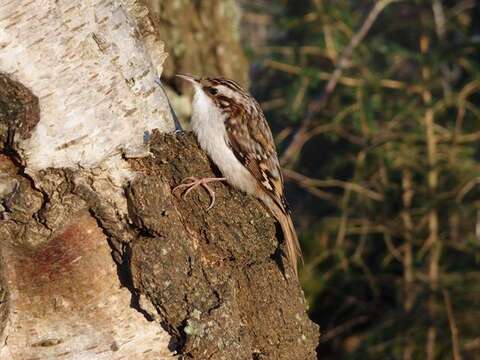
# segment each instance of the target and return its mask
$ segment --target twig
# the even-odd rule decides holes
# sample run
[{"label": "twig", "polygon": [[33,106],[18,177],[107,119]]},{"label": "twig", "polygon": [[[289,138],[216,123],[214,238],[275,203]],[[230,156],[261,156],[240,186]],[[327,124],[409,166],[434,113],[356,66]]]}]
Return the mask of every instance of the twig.
[{"label": "twig", "polygon": [[[434,17],[435,27],[436,33],[440,43],[444,43],[446,35],[446,23],[445,14],[443,9],[442,0],[433,0],[432,9]],[[452,91],[450,83],[450,71],[446,63],[441,64],[442,80],[445,95],[448,99],[452,95]]]},{"label": "twig", "polygon": [[382,263],[385,265],[389,262],[390,258],[396,259],[399,263],[403,263],[403,257],[401,252],[404,250],[401,247],[397,248],[395,246],[392,242],[392,238],[391,234],[385,231],[383,233],[383,238],[387,247],[388,253]]},{"label": "twig", "polygon": [[350,320],[328,331],[320,337],[320,340],[323,344],[323,342],[327,342],[356,326],[364,323],[368,321],[368,317],[366,316],[360,316],[358,317]]},{"label": "twig", "polygon": [[339,123],[343,121],[348,115],[359,109],[359,105],[360,104],[356,103],[347,107],[342,111],[336,115],[332,122],[328,124],[323,124],[309,129],[305,128],[305,131],[295,144],[295,148],[292,147],[292,144],[289,145],[292,151],[293,151],[299,154],[305,143],[314,137],[327,132],[339,130]]},{"label": "twig", "polygon": [[[308,76],[305,73],[305,68],[295,65],[285,63],[274,60],[268,59],[263,62],[264,66],[290,74]],[[418,93],[422,90],[419,86],[411,85],[401,81],[392,79],[380,79],[378,84],[382,87],[397,90],[405,90]],[[360,87],[368,83],[366,80],[345,76],[340,76],[338,79],[338,83],[350,87]],[[317,71],[313,76],[321,80],[329,80],[331,76],[329,72]]]},{"label": "twig", "polygon": [[307,90],[310,82],[310,79],[307,77],[303,77],[301,80],[300,88],[299,88],[291,106],[293,112],[296,113],[300,108],[303,102]]},{"label": "twig", "polygon": [[313,104],[313,108],[310,111],[310,117],[317,113],[326,103],[336,87],[339,79],[348,63],[351,56],[354,50],[361,42],[365,37],[378,16],[385,7],[392,3],[401,0],[382,0],[377,2],[370,12],[365,21],[357,33],[352,37],[348,46],[343,50],[337,63],[336,67],[329,80],[319,101]]},{"label": "twig", "polygon": [[467,193],[471,191],[476,185],[480,185],[480,177],[478,177],[470,180],[464,185],[461,188],[456,197],[456,201],[458,202],[462,202]]},{"label": "twig", "polygon": [[[413,220],[411,214],[411,207],[414,194],[414,189],[412,180],[413,176],[409,169],[406,168],[402,170],[402,202],[403,208],[401,212],[401,217],[403,222],[405,243],[404,246],[402,263],[404,272],[403,276],[404,280],[404,297],[403,308],[406,313],[409,313],[412,309],[415,301],[414,280],[413,242]],[[406,336],[405,346],[403,354],[405,359],[411,359],[413,351],[413,346],[414,342],[411,334],[407,333]]]},{"label": "twig", "polygon": [[434,17],[436,31],[438,38],[442,41],[444,40],[446,32],[446,22],[442,4],[442,0],[434,0],[432,6]]},{"label": "twig", "polygon": [[446,309],[449,323],[452,340],[452,344],[453,358],[455,360],[460,360],[462,359],[460,351],[459,339],[458,334],[458,330],[454,316],[450,296],[446,289],[443,290],[443,295]]},{"label": "twig", "polygon": [[[441,243],[439,237],[439,225],[437,208],[433,207],[428,214],[428,226],[429,232],[428,237],[425,242],[425,247],[431,247],[429,262],[428,276],[431,293],[428,303],[428,311],[434,324],[437,313],[434,294],[438,290],[439,274],[439,264],[441,249]],[[436,167],[438,158],[437,147],[437,141],[435,131],[435,125],[434,112],[432,106],[432,93],[426,88],[422,95],[422,98],[426,109],[424,117],[425,134],[427,143],[427,154],[428,164],[430,168],[428,172],[427,181],[428,188],[431,196],[435,196],[438,185],[438,171]],[[426,348],[427,356],[427,360],[433,360],[435,357],[435,351],[437,336],[437,329],[433,324],[428,327]],[[420,47],[422,55],[428,53],[430,40],[428,36],[422,35],[420,38]],[[431,69],[425,66],[422,69],[422,80],[427,84],[431,77]]]},{"label": "twig", "polygon": [[457,16],[463,12],[475,7],[476,3],[476,0],[465,0],[457,3],[455,6],[450,9],[451,15],[452,17],[456,17]]},{"label": "twig", "polygon": [[335,204],[335,198],[333,195],[326,192],[318,189],[318,186],[312,185],[311,181],[317,179],[312,179],[288,169],[283,169],[282,172],[286,179],[295,181],[297,184],[312,194],[322,199],[330,201]]},{"label": "twig", "polygon": [[356,192],[376,201],[382,201],[384,198],[382,194],[376,192],[366,188],[358,184],[334,179],[324,180],[317,179],[311,178],[292,170],[288,169],[284,169],[283,173],[286,179],[292,180],[306,187],[318,187],[322,188],[329,187],[338,187]]},{"label": "twig", "polygon": [[480,82],[476,81],[472,81],[465,86],[460,92],[458,96],[458,111],[455,123],[455,125],[452,137],[452,147],[454,150],[458,142],[459,137],[461,136],[461,132],[463,124],[463,119],[466,113],[467,99],[469,96],[479,89],[480,85]]},{"label": "twig", "polygon": [[283,164],[289,164],[295,157],[296,149],[298,149],[297,142],[302,142],[303,139],[307,130],[310,126],[314,117],[318,114],[327,103],[335,89],[342,75],[344,69],[347,65],[352,54],[355,49],[365,37],[380,13],[384,10],[384,8],[394,2],[403,1],[401,0],[382,0],[377,2],[370,12],[362,25],[358,31],[351,39],[349,45],[346,46],[342,52],[338,60],[335,68],[318,100],[312,102],[309,107],[306,115],[298,131],[294,137],[290,145],[285,151],[280,162]]},{"label": "twig", "polygon": [[413,254],[413,222],[411,214],[411,207],[414,191],[412,181],[412,175],[410,170],[404,169],[402,172],[402,191],[403,189],[402,199],[403,209],[401,213],[401,217],[403,221],[405,242],[405,246],[403,259],[405,287],[404,292],[404,310],[408,312],[413,308],[414,298],[413,287],[414,277]]},{"label": "twig", "polygon": [[466,351],[473,351],[479,349],[480,349],[480,337],[476,337],[478,338],[474,338],[474,339],[467,342],[465,344],[462,348]]}]

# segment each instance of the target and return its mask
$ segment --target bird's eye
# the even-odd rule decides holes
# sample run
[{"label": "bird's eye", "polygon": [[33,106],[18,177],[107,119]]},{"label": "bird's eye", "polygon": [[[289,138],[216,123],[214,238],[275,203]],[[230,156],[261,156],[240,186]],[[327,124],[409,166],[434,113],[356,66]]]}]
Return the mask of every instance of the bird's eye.
[{"label": "bird's eye", "polygon": [[215,95],[218,94],[218,89],[217,89],[213,87],[209,87],[208,90],[208,91],[211,95]]}]

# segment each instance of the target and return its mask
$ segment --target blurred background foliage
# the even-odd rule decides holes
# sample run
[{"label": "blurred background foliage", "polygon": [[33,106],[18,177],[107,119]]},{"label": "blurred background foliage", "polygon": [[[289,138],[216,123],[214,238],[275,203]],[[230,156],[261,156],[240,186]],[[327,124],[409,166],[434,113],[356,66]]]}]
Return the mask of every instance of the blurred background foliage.
[{"label": "blurred background foliage", "polygon": [[302,1],[243,1],[243,40],[252,65],[252,91],[261,102],[275,133],[287,181],[287,191],[301,237],[305,260],[300,279],[310,304],[311,317],[321,326],[322,335],[318,353],[320,359],[480,359],[480,190],[480,5],[474,1],[421,1],[306,0]]},{"label": "blurred background foliage", "polygon": [[171,55],[166,65],[164,81],[171,86],[174,104],[185,104],[184,89],[171,76],[176,72],[232,77],[247,86],[248,63],[241,51],[241,43],[250,63],[250,88],[263,107],[275,135],[286,179],[287,195],[292,206],[304,253],[301,281],[310,305],[311,318],[320,325],[322,334],[318,351],[320,359],[480,359],[480,2],[473,0],[297,0],[213,0],[209,1],[151,0]]}]

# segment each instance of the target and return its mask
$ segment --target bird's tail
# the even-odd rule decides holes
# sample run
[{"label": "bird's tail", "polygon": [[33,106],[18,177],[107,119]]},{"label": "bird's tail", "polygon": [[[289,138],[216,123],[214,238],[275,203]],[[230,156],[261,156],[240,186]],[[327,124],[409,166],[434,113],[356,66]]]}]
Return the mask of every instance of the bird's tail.
[{"label": "bird's tail", "polygon": [[302,258],[301,248],[299,242],[292,219],[288,211],[282,208],[276,204],[273,206],[269,206],[274,216],[280,224],[281,226],[285,241],[286,249],[286,254],[289,261],[294,271],[296,276],[298,277],[298,271],[297,266],[298,258]]}]

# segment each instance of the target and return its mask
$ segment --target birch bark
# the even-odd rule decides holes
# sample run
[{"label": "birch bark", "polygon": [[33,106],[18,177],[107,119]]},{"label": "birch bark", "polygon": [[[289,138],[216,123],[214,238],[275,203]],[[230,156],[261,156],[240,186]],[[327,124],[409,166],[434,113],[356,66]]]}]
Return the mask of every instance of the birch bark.
[{"label": "birch bark", "polygon": [[257,200],[250,198],[226,185],[217,187],[217,205],[209,212],[205,211],[208,195],[197,191],[185,201],[173,195],[171,189],[187,176],[213,176],[216,171],[190,134],[172,135],[173,123],[166,99],[154,81],[162,72],[165,54],[146,7],[139,1],[0,0],[0,335],[0,359],[169,359],[177,355],[194,359],[265,359],[296,360],[314,359],[319,330],[307,317],[305,300],[298,283],[289,271],[283,273],[281,251],[273,222]]},{"label": "birch bark", "polygon": [[[25,175],[20,176],[14,162],[5,156],[1,158],[4,193],[9,194],[13,208],[10,217],[1,224],[4,286],[8,289],[8,315],[0,353],[0,359],[156,359],[169,357],[168,344],[170,336],[157,324],[147,321],[142,314],[130,306],[132,296],[129,290],[121,286],[105,235],[90,215],[83,201],[72,195],[65,197],[65,189],[55,188],[65,183],[59,174],[45,176],[47,169],[63,168],[76,169],[75,182],[88,182],[98,196],[98,201],[109,204],[112,218],[122,221],[128,210],[122,187],[134,176],[123,157],[146,153],[145,143],[152,129],[172,131],[173,125],[166,101],[154,80],[161,74],[165,53],[148,18],[147,9],[138,1],[2,0],[0,4],[0,71],[24,86],[17,84],[23,94],[31,92],[30,99],[38,98],[39,114],[26,113],[19,123],[11,145],[24,168]],[[3,91],[13,86],[3,80]],[[35,182],[33,190],[27,182]]]}]

